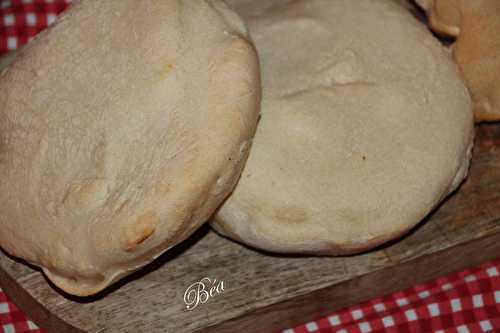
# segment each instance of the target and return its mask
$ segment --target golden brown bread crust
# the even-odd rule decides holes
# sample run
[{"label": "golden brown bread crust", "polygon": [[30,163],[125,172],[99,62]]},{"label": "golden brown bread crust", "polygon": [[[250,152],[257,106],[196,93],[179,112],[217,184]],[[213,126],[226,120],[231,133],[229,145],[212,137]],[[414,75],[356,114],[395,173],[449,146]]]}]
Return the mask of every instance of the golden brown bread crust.
[{"label": "golden brown bread crust", "polygon": [[238,16],[220,0],[147,0],[140,3],[151,10],[136,11],[137,0],[87,0],[76,3],[57,23],[22,50],[12,65],[0,75],[0,246],[8,252],[41,267],[49,279],[66,292],[82,296],[93,294],[143,266],[187,237],[205,222],[234,186],[246,159],[257,122],[260,98],[260,82],[257,55]]},{"label": "golden brown bread crust", "polygon": [[500,37],[500,0],[417,0],[420,6],[428,12],[430,28],[438,33],[457,38],[452,47],[454,58],[471,93],[474,104],[475,122],[500,120]]}]

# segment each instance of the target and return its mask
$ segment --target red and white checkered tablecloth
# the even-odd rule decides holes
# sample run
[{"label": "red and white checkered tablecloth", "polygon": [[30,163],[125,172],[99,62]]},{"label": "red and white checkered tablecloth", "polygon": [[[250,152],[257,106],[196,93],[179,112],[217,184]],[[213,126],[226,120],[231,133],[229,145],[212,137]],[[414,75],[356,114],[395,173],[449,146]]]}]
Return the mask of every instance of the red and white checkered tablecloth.
[{"label": "red and white checkered tablecloth", "polygon": [[435,333],[455,333],[500,332],[500,259],[485,263],[478,267],[444,276],[424,284],[419,285],[351,307],[294,328],[284,330],[280,333],[304,333],[308,332],[327,333],[400,333],[412,332]]},{"label": "red and white checkered tablecloth", "polygon": [[55,21],[57,15],[67,7],[71,0],[0,0],[0,55],[8,51],[13,50],[26,43],[39,32]]},{"label": "red and white checkered tablecloth", "polygon": [[31,320],[29,320],[26,316],[5,294],[0,288],[0,333],[43,333]]},{"label": "red and white checkered tablecloth", "polygon": [[[304,333],[308,332],[327,333],[370,333],[393,332],[453,333],[500,332],[500,257],[499,259],[465,271],[448,275],[424,284],[339,311],[297,327],[283,330],[279,333]],[[72,0],[0,0],[0,55],[17,48],[26,43],[35,35],[55,20],[56,16],[66,8]],[[0,333],[42,332],[17,307],[14,300],[9,300],[0,288]]]},{"label": "red and white checkered tablecloth", "polygon": [[[405,333],[410,332],[421,333],[459,333],[500,332],[500,258],[475,268],[444,276],[424,284],[419,285],[345,309],[296,327],[283,330],[280,333],[391,333]],[[41,332],[16,306],[0,289],[0,333],[10,333]]]}]

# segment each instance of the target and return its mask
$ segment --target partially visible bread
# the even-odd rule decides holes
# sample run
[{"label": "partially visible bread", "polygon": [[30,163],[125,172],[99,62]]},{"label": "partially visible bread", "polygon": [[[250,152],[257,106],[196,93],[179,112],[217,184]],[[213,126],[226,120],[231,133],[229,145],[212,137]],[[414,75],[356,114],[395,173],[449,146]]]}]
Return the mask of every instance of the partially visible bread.
[{"label": "partially visible bread", "polygon": [[248,19],[249,28],[260,55],[263,78],[262,116],[250,155],[241,178],[234,191],[218,212],[212,224],[219,233],[251,246],[274,252],[336,255],[354,253],[371,248],[403,234],[418,223],[442,200],[459,185],[467,174],[473,141],[473,119],[469,95],[449,54],[421,23],[399,5],[386,0],[297,0],[284,5],[274,2],[271,7]]},{"label": "partially visible bread", "polygon": [[[243,22],[220,0],[143,0],[87,0],[76,3],[58,22],[22,50],[10,67],[0,75],[0,246],[8,252],[42,268],[49,279],[66,292],[82,296],[97,293],[120,278],[137,270],[186,238],[205,221],[233,188],[246,159],[257,122],[260,97],[258,59]],[[138,4],[149,10],[137,10]]]},{"label": "partially visible bread", "polygon": [[500,119],[500,1],[496,0],[416,0],[419,4],[428,14],[430,27],[438,33],[457,38],[452,47],[454,58],[471,93],[474,104],[474,110],[476,121],[496,121]]}]

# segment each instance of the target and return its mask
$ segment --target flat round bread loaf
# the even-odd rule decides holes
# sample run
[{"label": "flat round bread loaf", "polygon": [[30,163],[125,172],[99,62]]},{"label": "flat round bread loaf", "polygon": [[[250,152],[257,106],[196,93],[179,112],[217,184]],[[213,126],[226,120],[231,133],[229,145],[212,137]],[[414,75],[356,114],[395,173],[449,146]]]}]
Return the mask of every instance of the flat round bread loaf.
[{"label": "flat round bread loaf", "polygon": [[42,268],[49,279],[66,292],[82,296],[96,293],[120,278],[138,269],[186,238],[204,222],[233,188],[244,164],[255,130],[260,105],[260,86],[257,56],[241,20],[224,2],[216,0],[108,0],[88,0],[79,2],[52,27],[23,49],[11,66],[1,74],[0,85],[0,227],[0,245],[8,252]]},{"label": "flat round bread loaf", "polygon": [[248,20],[251,34],[261,58],[263,81],[262,115],[249,159],[235,190],[216,215],[213,225],[218,232],[246,244],[269,251],[335,255],[353,253],[374,247],[406,232],[420,221],[445,197],[458,186],[467,174],[473,140],[473,121],[470,98],[448,53],[420,22],[402,7],[389,0],[298,0],[282,6],[275,6]]},{"label": "flat round bread loaf", "polygon": [[453,54],[472,97],[475,116],[477,122],[486,121],[500,121],[500,0],[417,0],[420,6],[427,12],[431,29],[440,34],[457,38],[452,46]]}]

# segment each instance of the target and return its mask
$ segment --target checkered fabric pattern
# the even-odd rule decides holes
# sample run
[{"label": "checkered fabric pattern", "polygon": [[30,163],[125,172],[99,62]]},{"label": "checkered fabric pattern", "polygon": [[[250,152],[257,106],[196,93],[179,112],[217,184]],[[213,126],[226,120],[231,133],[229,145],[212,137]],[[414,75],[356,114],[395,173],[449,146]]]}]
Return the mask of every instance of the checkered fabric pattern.
[{"label": "checkered fabric pattern", "polygon": [[39,32],[55,21],[57,15],[67,7],[71,0],[0,0],[0,55],[9,51],[16,49],[27,42]]},{"label": "checkered fabric pattern", "polygon": [[[424,284],[352,307],[294,328],[284,330],[279,333],[306,333],[310,332],[327,333],[367,333],[396,332],[451,333],[500,332],[500,258],[476,268],[449,275]],[[0,54],[13,50],[28,42],[35,35],[54,21],[57,15],[67,7],[71,0],[0,0]],[[0,333],[42,332],[6,296],[0,288]]]},{"label": "checkered fabric pattern", "polygon": [[[475,268],[448,275],[420,285],[366,302],[331,314],[327,316],[293,328],[283,330],[278,333],[408,333],[459,333],[500,332],[500,258]],[[12,301],[10,301],[0,288],[0,333],[25,333],[29,332],[42,333],[42,331],[21,312]]]},{"label": "checkered fabric pattern", "polygon": [[384,332],[393,333],[417,332],[432,333],[453,333],[500,332],[500,259],[488,262],[479,267],[450,275],[386,296],[369,301],[331,314],[327,316],[297,327],[281,331],[281,333],[380,333]]},{"label": "checkered fabric pattern", "polygon": [[27,319],[23,312],[20,311],[15,304],[10,301],[6,296],[0,288],[0,333],[41,333],[42,331],[31,321]]}]

